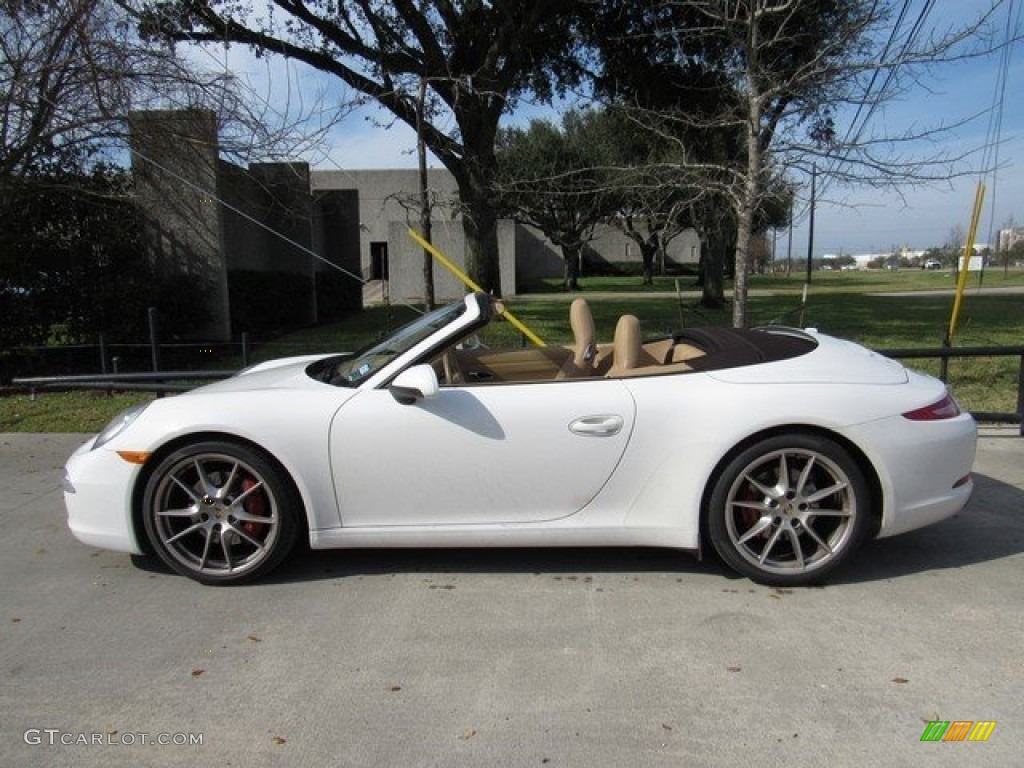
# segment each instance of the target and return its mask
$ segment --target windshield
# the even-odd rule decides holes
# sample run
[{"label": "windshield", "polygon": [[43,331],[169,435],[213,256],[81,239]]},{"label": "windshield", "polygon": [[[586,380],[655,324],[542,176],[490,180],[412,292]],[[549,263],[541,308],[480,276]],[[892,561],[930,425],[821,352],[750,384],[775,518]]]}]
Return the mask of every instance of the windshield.
[{"label": "windshield", "polygon": [[430,312],[395,331],[391,336],[373,345],[352,357],[339,361],[329,375],[324,377],[330,384],[355,387],[396,358],[412,348],[417,344],[448,324],[464,313],[466,307],[465,303],[460,301]]}]

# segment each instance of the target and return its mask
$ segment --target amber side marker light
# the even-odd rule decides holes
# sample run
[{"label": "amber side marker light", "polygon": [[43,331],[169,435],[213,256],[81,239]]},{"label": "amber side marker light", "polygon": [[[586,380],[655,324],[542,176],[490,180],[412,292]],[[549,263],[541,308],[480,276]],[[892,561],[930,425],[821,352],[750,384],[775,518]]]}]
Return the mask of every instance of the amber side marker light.
[{"label": "amber side marker light", "polygon": [[151,455],[151,452],[141,451],[136,451],[120,450],[116,452],[122,459],[129,463],[142,465],[148,460]]},{"label": "amber side marker light", "polygon": [[951,395],[947,392],[943,398],[936,402],[924,407],[911,411],[903,413],[902,416],[910,420],[919,421],[926,421],[950,419],[960,415],[961,411],[958,405]]}]

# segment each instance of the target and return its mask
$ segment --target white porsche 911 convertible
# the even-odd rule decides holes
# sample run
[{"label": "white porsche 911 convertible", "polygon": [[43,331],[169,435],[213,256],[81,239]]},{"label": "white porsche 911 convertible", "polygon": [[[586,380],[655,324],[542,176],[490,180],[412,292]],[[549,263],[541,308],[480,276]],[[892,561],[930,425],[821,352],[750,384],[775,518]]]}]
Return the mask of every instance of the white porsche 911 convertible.
[{"label": "white porsche 911 convertible", "polygon": [[293,358],[262,363],[226,380],[127,411],[78,449],[67,464],[65,496],[71,531],[87,545],[137,554],[155,554],[177,572],[206,584],[236,583],[269,573],[306,535],[312,548],[450,547],[653,546],[695,551],[710,545],[731,568],[759,582],[781,586],[819,582],[870,537],[895,535],[949,517],[965,506],[971,493],[976,429],[940,382],[849,342],[796,329],[692,329],[644,342],[635,316],[620,318],[611,343],[598,344],[586,301],[577,298],[570,310],[572,346],[494,350],[472,342],[503,309],[480,292],[418,319],[360,354]]}]

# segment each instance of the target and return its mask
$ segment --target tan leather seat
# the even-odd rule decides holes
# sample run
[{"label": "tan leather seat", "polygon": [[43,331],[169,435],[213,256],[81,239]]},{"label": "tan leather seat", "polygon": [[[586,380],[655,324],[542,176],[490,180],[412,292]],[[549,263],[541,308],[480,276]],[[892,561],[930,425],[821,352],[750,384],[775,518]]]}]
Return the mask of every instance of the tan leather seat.
[{"label": "tan leather seat", "polygon": [[617,323],[614,336],[611,366],[607,376],[612,377],[628,376],[652,372],[652,366],[655,370],[659,363],[642,347],[642,337],[640,325],[638,318],[632,315],[622,315]]},{"label": "tan leather seat", "polygon": [[638,318],[632,315],[622,315],[617,323],[614,335],[613,344],[612,365],[608,375],[613,376],[619,375],[638,366],[642,350],[642,338]]},{"label": "tan leather seat", "polygon": [[572,348],[572,357],[567,361],[558,374],[558,378],[573,378],[593,375],[595,358],[597,353],[596,330],[593,318],[586,300],[582,298],[576,298],[572,303],[570,309],[570,326],[573,333],[574,340]]}]

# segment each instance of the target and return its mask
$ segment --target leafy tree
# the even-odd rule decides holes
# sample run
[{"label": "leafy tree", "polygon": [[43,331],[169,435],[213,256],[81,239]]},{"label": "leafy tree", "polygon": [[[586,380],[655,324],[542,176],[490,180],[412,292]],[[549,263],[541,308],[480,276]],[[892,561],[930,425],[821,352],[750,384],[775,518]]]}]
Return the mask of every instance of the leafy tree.
[{"label": "leafy tree", "polygon": [[[896,0],[665,0],[644,6],[608,1],[601,3],[602,30],[594,43],[602,54],[601,84],[612,96],[624,91],[638,108],[663,114],[680,124],[670,134],[686,137],[692,165],[712,170],[707,179],[733,211],[736,219],[734,326],[747,325],[747,276],[758,211],[771,175],[764,171],[771,163],[788,170],[821,160],[829,176],[842,182],[886,186],[942,180],[956,174],[960,157],[934,153],[915,157],[900,149],[924,138],[936,139],[950,124],[891,136],[866,129],[877,106],[895,97],[928,67],[985,52],[990,47],[982,34],[999,0],[969,23],[937,35],[920,35],[922,24],[904,25]],[[708,152],[714,141],[721,141],[722,152]],[[690,108],[687,96],[697,97]]]},{"label": "leafy tree", "polygon": [[695,224],[694,213],[696,203],[707,195],[698,173],[686,171],[685,158],[679,142],[636,122],[627,110],[611,107],[601,112],[601,124],[608,135],[604,143],[608,173],[609,194],[613,196],[615,206],[607,221],[618,228],[638,246],[642,262],[642,277],[644,284],[652,284],[655,263],[664,263],[665,253],[672,240]]},{"label": "leafy tree", "polygon": [[189,43],[237,43],[249,46],[262,55],[284,55],[334,76],[365,99],[375,102],[415,129],[420,83],[426,83],[426,107],[419,130],[424,143],[453,175],[460,191],[468,270],[485,290],[500,289],[496,225],[497,213],[492,196],[492,184],[497,165],[495,146],[500,118],[526,93],[546,100],[560,81],[571,81],[575,73],[577,47],[573,30],[577,3],[567,0],[468,0],[464,2],[396,0],[270,0],[267,13],[257,12],[251,5],[233,0],[175,0],[126,2],[142,18],[144,31],[151,36]]},{"label": "leafy tree", "polygon": [[599,65],[595,74],[596,92],[611,104],[629,126],[624,144],[637,175],[643,165],[659,183],[645,186],[646,194],[631,199],[666,220],[667,235],[678,226],[693,226],[701,240],[700,283],[703,290],[701,304],[709,309],[724,306],[724,276],[732,271],[736,220],[726,193],[736,175],[742,135],[736,127],[715,122],[724,102],[737,98],[731,83],[719,73],[701,63],[693,54],[680,51],[674,30],[694,22],[683,5],[667,3],[622,3],[606,0],[597,4],[589,41],[597,53]]},{"label": "leafy tree", "polygon": [[1006,253],[1007,264],[1011,263],[1015,263],[1019,265],[1024,264],[1024,240],[1020,240],[1015,243]]},{"label": "leafy tree", "polygon": [[45,176],[31,175],[9,195],[0,215],[5,225],[0,229],[0,344],[10,346],[93,340],[95,332],[106,331],[112,341],[133,341],[145,336],[147,306],[157,306],[164,317],[175,317],[174,332],[186,335],[207,319],[202,311],[204,297],[197,281],[187,277],[158,274],[147,260],[130,192],[131,180],[126,172],[98,164],[87,174],[71,171],[54,171]]},{"label": "leafy tree", "polygon": [[540,229],[562,252],[565,263],[565,290],[578,290],[578,272],[584,249],[592,238],[595,226],[605,218],[616,199],[610,192],[606,174],[603,170],[607,153],[605,145],[606,136],[601,113],[569,111],[563,117],[561,126],[540,120],[532,121],[527,129],[505,129],[499,133],[498,150],[499,170],[495,184],[496,196],[503,213]]}]

